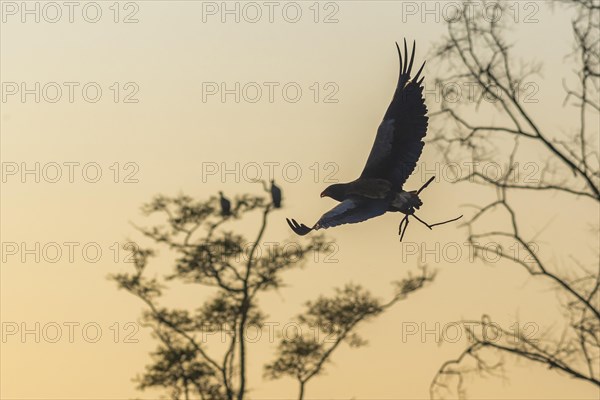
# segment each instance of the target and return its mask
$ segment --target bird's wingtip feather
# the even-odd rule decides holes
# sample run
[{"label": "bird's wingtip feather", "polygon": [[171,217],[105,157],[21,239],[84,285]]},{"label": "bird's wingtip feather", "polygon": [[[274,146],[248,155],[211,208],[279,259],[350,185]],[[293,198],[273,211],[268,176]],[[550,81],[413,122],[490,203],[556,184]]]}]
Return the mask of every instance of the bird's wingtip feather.
[{"label": "bird's wingtip feather", "polygon": [[407,70],[406,68],[408,64],[408,53],[406,39],[404,39],[404,48],[405,64],[402,72],[404,73],[402,74],[406,74]]},{"label": "bird's wingtip feather", "polygon": [[425,65],[426,61],[424,61],[422,65],[419,69],[414,78],[413,81],[417,82],[418,85],[420,85],[423,80],[424,77],[419,80],[420,75],[423,70],[423,69]]}]

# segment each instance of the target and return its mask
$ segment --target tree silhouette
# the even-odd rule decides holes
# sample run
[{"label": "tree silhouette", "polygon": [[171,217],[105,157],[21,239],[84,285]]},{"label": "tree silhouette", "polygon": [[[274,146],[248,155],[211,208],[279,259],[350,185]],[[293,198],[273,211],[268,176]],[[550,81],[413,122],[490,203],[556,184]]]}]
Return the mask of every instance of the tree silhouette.
[{"label": "tree silhouette", "polygon": [[[475,82],[482,91],[474,104],[465,104],[469,99],[456,102],[443,101],[440,110],[431,115],[444,125],[432,140],[440,145],[449,162],[469,161],[475,166],[469,174],[459,179],[494,189],[497,197],[488,203],[473,205],[475,212],[464,224],[468,231],[468,241],[483,261],[481,240],[493,240],[498,244],[494,251],[498,256],[524,269],[533,277],[553,283],[557,292],[565,300],[563,312],[555,317],[564,320],[565,330],[559,334],[533,340],[525,334],[502,328],[485,315],[480,321],[463,321],[471,339],[468,346],[456,359],[443,363],[431,385],[431,397],[443,397],[456,391],[461,396],[465,396],[464,375],[475,370],[485,375],[501,372],[502,363],[489,360],[489,353],[514,356],[519,359],[546,366],[574,378],[600,386],[600,276],[597,253],[592,260],[581,261],[572,254],[574,268],[566,269],[536,252],[535,236],[526,236],[523,229],[537,209],[530,206],[541,200],[539,196],[561,194],[570,205],[561,205],[562,211],[574,207],[584,207],[596,213],[600,200],[598,138],[598,125],[600,74],[600,5],[592,0],[563,2],[575,15],[572,25],[574,41],[573,53],[568,56],[576,65],[575,83],[564,83],[567,95],[564,103],[578,108],[572,133],[561,136],[552,128],[544,130],[544,121],[536,120],[528,109],[524,80],[539,71],[539,66],[530,63],[518,70],[511,46],[506,39],[509,18],[483,18],[482,13],[472,15],[463,7],[463,14],[471,17],[451,19],[448,23],[448,34],[435,50],[436,58],[446,65],[449,72],[437,80],[440,84]],[[515,169],[524,149],[530,154],[542,154],[544,159],[540,180],[515,182]],[[484,124],[476,113],[468,113],[468,109],[485,107],[484,98],[494,109],[494,123]],[[504,165],[501,176],[491,177],[480,168],[489,160]],[[516,196],[529,196],[529,210],[523,212],[517,205]],[[503,340],[491,340],[480,332],[492,328]],[[503,219],[498,227],[483,223],[491,216]],[[508,4],[494,3],[499,15],[508,13]],[[565,246],[557,237],[556,247]],[[596,225],[592,230],[593,236],[598,234]],[[508,250],[516,245],[519,251]],[[542,210],[547,213],[547,204]]]},{"label": "tree silhouette", "polygon": [[[262,196],[246,195],[235,197],[229,214],[223,215],[219,197],[214,196],[205,201],[197,201],[188,196],[181,195],[174,197],[158,196],[141,208],[147,216],[159,215],[166,219],[166,224],[137,229],[157,244],[164,245],[177,256],[172,272],[163,279],[148,277],[147,268],[154,249],[133,248],[133,272],[112,275],[118,286],[139,298],[147,306],[141,318],[145,327],[150,327],[159,345],[151,355],[153,361],[137,379],[139,389],[165,388],[173,399],[244,399],[247,395],[248,342],[246,332],[249,327],[263,329],[266,317],[259,305],[259,295],[265,291],[282,288],[283,282],[282,272],[304,265],[311,254],[327,252],[330,245],[321,234],[301,242],[282,241],[276,245],[262,246],[270,215],[276,208]],[[277,360],[266,368],[272,378],[297,368],[307,372],[301,378],[302,391],[308,379],[317,375],[342,340],[347,340],[353,345],[363,344],[353,331],[358,322],[371,318],[433,278],[424,270],[422,276],[407,278],[398,284],[397,292],[389,303],[383,304],[366,290],[356,286],[347,286],[331,298],[320,297],[317,301],[310,303],[308,312],[299,318],[299,322],[326,333],[336,341],[332,346],[304,336],[292,340],[282,339]],[[200,304],[189,304],[195,308],[192,312],[187,308],[167,308],[159,304],[170,280],[213,288],[214,295]],[[257,234],[251,243],[233,230],[235,222],[257,213],[261,216]],[[220,352],[208,346],[203,338],[215,333],[221,335]],[[285,355],[295,353],[303,354],[294,361]],[[300,349],[305,338],[308,348]]]},{"label": "tree silhouette", "polygon": [[[359,347],[368,343],[353,331],[358,323],[375,317],[397,302],[405,298],[408,294],[421,288],[429,281],[433,281],[434,275],[429,273],[423,267],[422,274],[416,277],[408,277],[399,282],[394,282],[395,294],[387,303],[383,303],[359,285],[349,284],[342,289],[337,289],[334,297],[320,296],[316,301],[307,303],[307,310],[297,318],[300,323],[308,328],[300,331],[309,333],[290,338],[286,337],[282,338],[278,347],[276,360],[265,367],[266,376],[275,379],[286,375],[295,378],[299,385],[299,400],[305,399],[305,387],[308,381],[322,372],[325,364],[329,360],[332,353],[344,340],[352,347]],[[311,327],[316,327],[320,330],[315,334]]]}]

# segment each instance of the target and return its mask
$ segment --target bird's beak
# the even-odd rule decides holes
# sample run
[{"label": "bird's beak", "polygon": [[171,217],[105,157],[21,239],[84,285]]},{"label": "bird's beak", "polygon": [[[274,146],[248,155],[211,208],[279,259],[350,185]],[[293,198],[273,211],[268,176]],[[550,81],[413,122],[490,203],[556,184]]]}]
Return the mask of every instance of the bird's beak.
[{"label": "bird's beak", "polygon": [[320,195],[321,198],[326,197],[325,191],[324,193],[323,191]]}]

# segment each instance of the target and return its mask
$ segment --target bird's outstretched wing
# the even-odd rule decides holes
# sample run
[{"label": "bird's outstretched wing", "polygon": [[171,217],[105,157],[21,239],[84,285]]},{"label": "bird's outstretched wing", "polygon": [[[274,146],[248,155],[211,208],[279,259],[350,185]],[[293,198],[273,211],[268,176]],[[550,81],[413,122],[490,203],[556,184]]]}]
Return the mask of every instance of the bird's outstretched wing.
[{"label": "bird's outstretched wing", "polygon": [[424,144],[422,140],[426,134],[428,123],[427,110],[422,93],[423,89],[421,84],[424,78],[419,78],[425,64],[424,62],[414,77],[411,77],[415,51],[415,42],[409,61],[406,40],[404,40],[404,64],[400,48],[396,42],[400,61],[400,72],[397,87],[391,102],[378,129],[374,143],[360,178],[381,178],[390,181],[394,190],[400,190],[415,168],[422,151]]},{"label": "bird's outstretched wing", "polygon": [[383,214],[387,211],[388,205],[386,201],[358,198],[353,197],[345,200],[340,203],[335,207],[323,215],[312,228],[300,223],[293,219],[286,219],[288,224],[295,233],[302,236],[313,230],[324,229],[344,224],[361,222]]}]

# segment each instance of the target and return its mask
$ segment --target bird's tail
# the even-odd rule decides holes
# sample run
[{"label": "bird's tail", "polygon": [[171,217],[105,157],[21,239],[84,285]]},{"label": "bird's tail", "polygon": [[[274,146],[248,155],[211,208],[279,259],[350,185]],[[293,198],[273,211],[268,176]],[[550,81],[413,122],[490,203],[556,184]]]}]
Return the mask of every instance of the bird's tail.
[{"label": "bird's tail", "polygon": [[413,210],[418,208],[423,204],[416,191],[412,191],[408,192],[402,191],[397,193],[391,205],[393,211],[399,211],[406,214],[412,214]]},{"label": "bird's tail", "polygon": [[419,209],[423,204],[422,200],[420,198],[417,193],[417,191],[410,191],[409,194],[410,194],[409,201],[410,206],[414,207],[415,209]]}]

